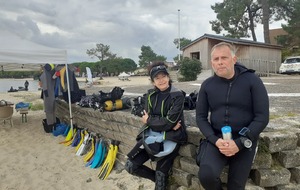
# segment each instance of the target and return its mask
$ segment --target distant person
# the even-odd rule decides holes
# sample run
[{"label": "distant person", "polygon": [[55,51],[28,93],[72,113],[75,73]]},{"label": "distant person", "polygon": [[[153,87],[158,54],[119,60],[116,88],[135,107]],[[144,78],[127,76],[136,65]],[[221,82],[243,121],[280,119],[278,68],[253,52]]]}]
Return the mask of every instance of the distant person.
[{"label": "distant person", "polygon": [[24,84],[26,92],[28,90],[29,82],[26,80]]},{"label": "distant person", "polygon": [[[205,138],[200,144],[200,149],[197,157],[197,161],[200,166],[198,175],[202,186],[207,190],[222,190],[220,176],[223,169],[227,164],[229,167],[227,185],[227,189],[232,190],[244,190],[251,168],[254,158],[260,133],[264,130],[269,121],[269,101],[266,89],[262,81],[254,72],[254,70],[249,69],[235,61],[237,60],[233,46],[227,43],[221,42],[213,47],[211,51],[211,65],[215,74],[202,83],[198,96],[196,108],[196,117],[197,125]],[[225,126],[231,126],[231,135],[224,135],[227,139],[222,137],[222,128]]]},{"label": "distant person", "polygon": [[[168,179],[174,160],[178,154],[179,148],[187,140],[186,127],[184,123],[183,113],[185,94],[180,90],[173,86],[166,65],[162,62],[156,62],[149,66],[149,74],[154,87],[148,91],[145,109],[141,120],[144,125],[141,133],[137,138],[137,143],[128,154],[128,159],[125,165],[125,169],[131,174],[152,180],[155,184],[155,190],[165,190],[167,187]],[[143,164],[150,159],[156,162],[156,169],[151,169]]]}]

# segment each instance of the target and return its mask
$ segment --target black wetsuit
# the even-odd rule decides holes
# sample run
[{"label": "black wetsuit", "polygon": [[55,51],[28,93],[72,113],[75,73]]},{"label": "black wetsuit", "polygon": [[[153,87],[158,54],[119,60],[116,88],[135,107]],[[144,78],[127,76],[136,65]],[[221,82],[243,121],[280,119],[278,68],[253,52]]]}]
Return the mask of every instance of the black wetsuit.
[{"label": "black wetsuit", "polygon": [[[210,190],[221,189],[220,175],[225,165],[229,165],[227,189],[233,190],[244,189],[247,178],[251,169],[252,162],[255,154],[255,150],[259,136],[269,122],[269,102],[267,92],[260,78],[253,71],[237,63],[235,65],[235,76],[229,80],[219,77],[215,75],[205,80],[201,86],[198,96],[196,110],[196,118],[198,127],[208,141],[205,153],[201,160],[199,174],[200,181],[203,187]],[[240,150],[237,154],[231,157],[227,157],[221,153],[215,145],[216,141],[222,137],[221,128],[227,125],[231,126],[233,139]],[[248,149],[243,146],[240,140],[241,136],[237,133],[244,127],[250,128],[250,136],[253,143],[252,149]]]}]

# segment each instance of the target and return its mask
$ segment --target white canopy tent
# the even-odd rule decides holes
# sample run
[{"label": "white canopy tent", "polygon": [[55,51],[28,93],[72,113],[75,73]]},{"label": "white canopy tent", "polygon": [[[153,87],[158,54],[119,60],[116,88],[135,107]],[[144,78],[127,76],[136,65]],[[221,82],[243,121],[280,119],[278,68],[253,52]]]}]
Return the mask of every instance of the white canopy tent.
[{"label": "white canopy tent", "polygon": [[[0,30],[0,71],[27,70],[39,70],[43,65],[49,63],[56,64],[64,64],[68,70],[67,55],[67,51],[48,47],[37,44],[21,38],[9,32]],[[70,124],[73,129],[70,90],[68,90],[69,109],[70,117]],[[68,72],[66,72],[68,89],[70,89]]]}]

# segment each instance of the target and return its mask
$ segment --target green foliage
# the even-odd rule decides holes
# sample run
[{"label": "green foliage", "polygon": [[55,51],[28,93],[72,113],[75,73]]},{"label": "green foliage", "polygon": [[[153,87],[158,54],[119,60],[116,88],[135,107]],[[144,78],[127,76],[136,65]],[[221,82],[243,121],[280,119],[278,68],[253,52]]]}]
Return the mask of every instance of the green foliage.
[{"label": "green foliage", "polygon": [[287,57],[292,56],[299,56],[300,54],[300,49],[298,48],[290,48],[286,47],[282,49],[282,63]]},{"label": "green foliage", "polygon": [[215,3],[215,5],[211,7],[217,15],[217,20],[211,21],[209,22],[212,26],[212,30],[213,30],[218,34],[222,32],[224,30],[228,32],[229,33],[225,36],[237,38],[245,37],[249,37],[248,31],[250,24],[252,18],[252,22],[254,17],[250,18],[248,12],[251,12],[250,16],[251,15],[255,17],[257,13],[256,11],[258,5],[253,3],[252,1],[244,0],[226,0],[220,3]]},{"label": "green foliage", "polygon": [[154,52],[150,46],[144,46],[144,44],[141,48],[141,55],[139,55],[139,66],[142,68],[148,67],[151,63],[151,62],[156,61],[166,61],[167,58],[165,56],[159,55],[158,55],[155,53]]},{"label": "green foliage", "polygon": [[44,108],[44,107],[43,103],[35,103],[37,104],[32,104],[31,109],[33,111],[43,110]]},{"label": "green foliage", "polygon": [[[180,38],[180,47],[184,47],[191,43],[192,41],[193,40],[189,39],[182,37],[184,38]],[[178,49],[179,46],[178,39],[177,37],[176,39],[174,39],[173,43],[175,44],[177,49]]]},{"label": "green foliage", "polygon": [[[188,45],[192,42],[192,40],[185,38],[180,38],[180,50],[183,46],[184,47]],[[174,39],[173,43],[175,44],[177,49],[178,49],[179,46],[178,39],[177,37],[176,39]],[[178,55],[177,55],[172,59],[176,62],[178,62]],[[180,54],[180,60],[184,59],[183,58],[182,54],[181,56]]]},{"label": "green foliage", "polygon": [[191,59],[186,57],[184,59],[179,62],[180,66],[180,73],[183,77],[183,78],[179,80],[184,81],[193,81],[197,79],[197,75],[201,73],[202,69],[202,64],[199,60],[195,59]]},{"label": "green foliage", "polygon": [[[174,58],[173,56],[173,60],[177,63],[178,63],[178,56],[177,54]],[[182,54],[181,56],[180,54],[180,60],[184,59],[183,58]]]},{"label": "green foliage", "polygon": [[40,72],[38,71],[0,71],[0,78],[18,78],[16,79],[29,78],[38,79],[40,75]]},{"label": "green foliage", "polygon": [[82,72],[86,72],[86,67],[89,67],[92,71],[97,73],[100,74],[100,80],[102,77],[102,73],[108,74],[109,75],[114,74],[118,74],[122,72],[133,72],[137,67],[136,63],[131,59],[127,58],[124,59],[120,57],[117,57],[117,55],[110,52],[110,47],[109,45],[105,45],[100,43],[101,44],[96,44],[96,48],[94,48],[87,50],[87,54],[92,57],[96,57],[100,60],[97,62],[87,63],[89,62],[76,63]]},{"label": "green foliage", "polygon": [[136,70],[137,69],[137,65],[132,59],[126,58],[124,59],[122,59],[121,68],[122,73],[123,71],[126,72],[131,72]]},{"label": "green foliage", "polygon": [[101,72],[110,75],[114,74],[115,75],[116,75],[122,72],[132,72],[136,70],[137,66],[137,65],[132,59],[126,58],[116,58],[114,59],[107,59],[102,61],[94,62],[87,62],[75,63],[74,66],[79,67],[81,74],[84,72],[86,73],[86,67],[89,67],[94,74],[98,74]]},{"label": "green foliage", "polygon": [[[288,10],[286,8],[290,5],[290,0],[260,0],[256,1],[252,0],[225,0],[220,3],[216,3],[211,7],[217,15],[217,19],[210,22],[212,29],[219,35],[223,30],[227,32],[226,36],[235,38],[250,37],[249,31],[251,31],[251,35],[254,41],[256,41],[255,27],[257,23],[261,23],[268,24],[274,20],[278,20],[286,18]],[[270,12],[267,14],[263,14],[262,7],[263,3],[268,7]],[[263,22],[263,20],[267,20],[270,22]],[[264,16],[270,17],[265,19]],[[293,1],[299,1],[295,0]]]},{"label": "green foliage", "polygon": [[141,67],[145,67],[149,66],[151,62],[155,60],[157,55],[153,51],[151,47],[149,46],[144,46],[144,44],[141,48],[141,55],[139,57],[140,61],[139,59],[139,66]]},{"label": "green foliage", "polygon": [[282,25],[283,28],[289,35],[285,37],[281,37],[282,42],[280,43],[286,47],[292,47],[298,45],[299,47],[300,39],[300,0],[294,0],[289,2],[291,2],[289,9],[288,19],[288,23],[286,25]]},{"label": "green foliage", "polygon": [[93,58],[94,57],[96,57],[101,61],[108,59],[114,59],[116,56],[117,55],[110,52],[110,47],[109,45],[105,45],[101,43],[100,44],[96,44],[96,48],[88,49],[86,52],[89,56]]}]

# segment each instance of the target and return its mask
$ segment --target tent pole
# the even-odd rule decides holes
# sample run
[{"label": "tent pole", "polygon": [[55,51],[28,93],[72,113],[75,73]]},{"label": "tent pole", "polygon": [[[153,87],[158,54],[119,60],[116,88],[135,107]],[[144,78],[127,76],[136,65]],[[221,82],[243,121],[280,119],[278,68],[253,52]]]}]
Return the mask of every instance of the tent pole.
[{"label": "tent pole", "polygon": [[66,68],[66,75],[67,79],[68,95],[68,103],[69,107],[70,121],[70,128],[71,126],[70,130],[72,130],[71,133],[72,131],[72,135],[73,137],[73,118],[72,114],[71,101],[70,87],[69,78],[68,68],[68,64],[67,63],[65,64]]}]

